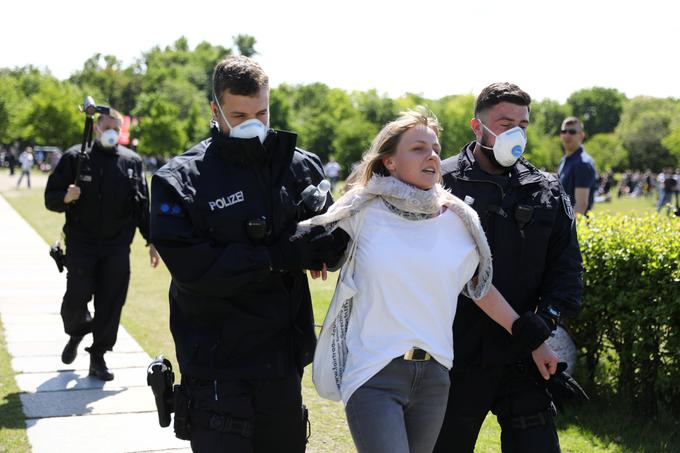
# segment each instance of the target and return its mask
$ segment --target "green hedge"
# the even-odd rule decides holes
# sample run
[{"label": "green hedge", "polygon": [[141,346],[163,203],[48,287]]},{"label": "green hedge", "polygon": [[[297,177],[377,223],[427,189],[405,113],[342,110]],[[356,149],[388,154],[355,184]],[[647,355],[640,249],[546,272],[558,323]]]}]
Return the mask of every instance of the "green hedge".
[{"label": "green hedge", "polygon": [[585,354],[585,360],[591,381],[598,385],[611,385],[620,396],[632,402],[646,414],[655,414],[661,406],[676,411],[680,408],[680,218],[653,214],[640,217],[619,215],[602,215],[579,219],[578,232],[584,263],[584,287],[583,309],[571,326],[575,341]]}]

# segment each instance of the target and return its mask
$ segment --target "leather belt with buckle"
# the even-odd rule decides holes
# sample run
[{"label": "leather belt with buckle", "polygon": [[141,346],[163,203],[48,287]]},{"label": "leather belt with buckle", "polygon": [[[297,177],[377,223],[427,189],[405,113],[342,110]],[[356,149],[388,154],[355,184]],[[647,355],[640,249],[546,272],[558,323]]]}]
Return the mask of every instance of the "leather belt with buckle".
[{"label": "leather belt with buckle", "polygon": [[412,361],[427,361],[433,358],[427,351],[414,347],[407,351],[404,355],[402,359]]}]

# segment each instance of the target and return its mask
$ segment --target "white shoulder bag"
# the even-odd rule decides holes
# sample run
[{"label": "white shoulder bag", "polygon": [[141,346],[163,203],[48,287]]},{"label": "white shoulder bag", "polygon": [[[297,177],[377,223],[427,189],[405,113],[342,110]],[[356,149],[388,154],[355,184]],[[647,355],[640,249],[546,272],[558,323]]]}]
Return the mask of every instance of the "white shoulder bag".
[{"label": "white shoulder bag", "polygon": [[340,388],[344,371],[347,356],[346,335],[353,304],[353,298],[357,291],[354,280],[355,258],[358,239],[363,222],[364,209],[357,214],[359,217],[354,239],[350,244],[347,258],[341,269],[333,296],[321,330],[314,354],[312,379],[317,391],[321,397],[335,401],[341,400]]}]

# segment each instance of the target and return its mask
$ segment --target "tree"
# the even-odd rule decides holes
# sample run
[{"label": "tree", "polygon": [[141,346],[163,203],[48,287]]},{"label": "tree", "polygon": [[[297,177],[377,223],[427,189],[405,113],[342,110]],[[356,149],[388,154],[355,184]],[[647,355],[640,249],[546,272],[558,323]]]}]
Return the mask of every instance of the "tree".
[{"label": "tree", "polygon": [[278,87],[270,90],[270,103],[269,110],[270,126],[275,129],[290,131],[292,123],[292,105],[291,101],[294,89],[291,86],[283,84]]},{"label": "tree", "polygon": [[37,92],[31,96],[29,107],[23,120],[25,126],[24,137],[28,137],[33,142],[40,145],[55,145],[66,148],[74,144],[82,142],[82,133],[85,116],[78,110],[78,106],[82,104],[83,93],[69,82],[48,81],[42,84]]},{"label": "tree", "polygon": [[75,73],[69,79],[72,83],[80,87],[84,92],[93,97],[98,104],[106,104],[124,113],[128,113],[134,109],[136,100],[140,93],[142,87],[141,80],[142,76],[135,67],[123,68],[122,62],[112,55],[103,56],[97,53],[85,61],[82,70]]},{"label": "tree", "polygon": [[343,176],[348,176],[354,163],[360,161],[363,153],[369,148],[372,140],[378,131],[378,127],[372,123],[366,121],[360,117],[356,116],[342,120],[336,129],[332,147],[335,150],[333,155],[343,168]]},{"label": "tree", "polygon": [[251,57],[257,54],[256,50],[254,48],[256,41],[255,37],[248,35],[240,34],[233,37],[233,41],[238,49],[240,54],[247,57]]},{"label": "tree", "polygon": [[28,104],[27,100],[23,94],[19,89],[17,79],[5,74],[0,74],[0,126],[0,143],[8,143],[20,136],[21,127],[18,119],[23,105]]},{"label": "tree", "polygon": [[628,154],[622,145],[618,137],[615,133],[602,133],[589,138],[585,144],[588,153],[592,156],[595,161],[596,166],[599,171],[613,170],[616,171],[623,171],[629,168],[628,158]]},{"label": "tree", "polygon": [[665,166],[676,166],[676,161],[667,148],[662,144],[662,140],[669,135],[671,123],[679,116],[677,102],[671,100],[648,97],[637,97],[626,103],[620,122],[616,130],[618,138],[627,152],[630,167],[634,169],[650,168],[657,172]]},{"label": "tree", "polygon": [[352,103],[349,96],[345,91],[338,89],[332,89],[321,83],[306,85],[300,85],[288,90],[292,94],[291,106],[294,113],[291,117],[292,130],[299,134],[298,145],[315,153],[325,162],[330,154],[335,154],[337,150],[333,145],[339,123],[344,120],[359,115]]},{"label": "tree", "polygon": [[549,99],[545,99],[537,102],[532,102],[530,115],[531,121],[531,128],[540,130],[544,134],[551,136],[558,136],[563,120],[572,115],[570,104],[563,105],[556,101]]},{"label": "tree", "polygon": [[606,132],[613,132],[619,121],[626,99],[624,94],[615,89],[599,87],[595,87],[588,89],[583,89],[575,92],[567,99],[567,103],[571,108],[573,115],[579,118],[584,124],[585,132],[590,135]]},{"label": "tree", "polygon": [[352,103],[365,120],[380,128],[390,121],[394,120],[398,114],[398,110],[395,101],[388,97],[379,95],[374,88],[365,92],[357,91],[352,92],[350,96]]},{"label": "tree", "polygon": [[680,120],[671,130],[670,134],[664,138],[661,142],[662,146],[669,150],[671,156],[675,161],[676,163],[680,163]]},{"label": "tree", "polygon": [[139,140],[138,151],[143,154],[160,154],[166,156],[179,154],[187,148],[188,144],[185,122],[178,120],[179,109],[171,102],[166,99],[159,93],[145,93],[140,96],[137,108],[134,113],[139,119],[139,123],[135,133]]},{"label": "tree", "polygon": [[464,145],[475,138],[469,126],[469,122],[473,115],[475,98],[471,95],[462,95],[460,96],[451,96],[443,98],[438,101],[426,102],[425,106],[429,106],[436,115],[443,130],[439,138],[442,148],[441,158],[457,154]]}]

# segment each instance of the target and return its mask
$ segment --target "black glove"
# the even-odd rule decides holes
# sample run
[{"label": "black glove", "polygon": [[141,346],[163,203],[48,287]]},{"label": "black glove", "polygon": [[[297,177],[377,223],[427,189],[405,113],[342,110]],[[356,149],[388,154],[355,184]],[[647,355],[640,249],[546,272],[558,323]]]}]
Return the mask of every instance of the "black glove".
[{"label": "black glove", "polygon": [[527,312],[514,321],[511,327],[513,339],[530,351],[533,351],[541,345],[550,335],[552,331],[551,326],[540,316],[533,312]]},{"label": "black glove", "polygon": [[559,362],[555,374],[551,376],[547,383],[547,388],[553,398],[554,403],[561,412],[564,408],[567,404],[580,405],[590,400],[589,397],[575,379],[565,372],[567,365],[565,362]]},{"label": "black glove", "polygon": [[313,228],[310,232],[299,238],[291,240],[289,234],[284,234],[275,245],[269,247],[269,251],[272,269],[279,270],[321,270],[324,264],[330,267],[338,262],[347,243],[344,237],[346,233],[337,228],[333,233],[327,233],[324,227],[318,226]]}]

